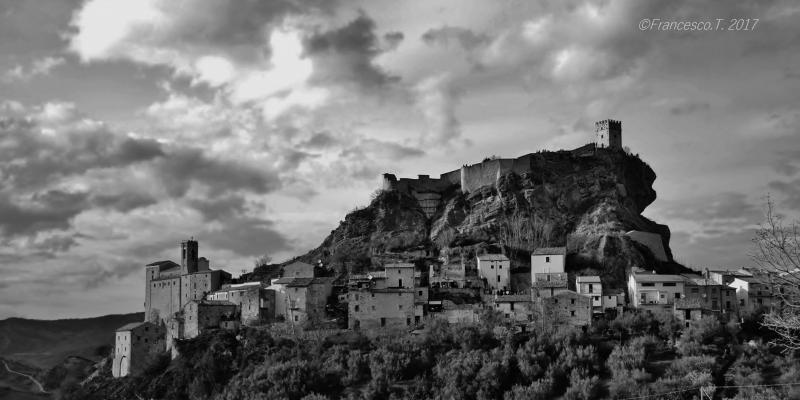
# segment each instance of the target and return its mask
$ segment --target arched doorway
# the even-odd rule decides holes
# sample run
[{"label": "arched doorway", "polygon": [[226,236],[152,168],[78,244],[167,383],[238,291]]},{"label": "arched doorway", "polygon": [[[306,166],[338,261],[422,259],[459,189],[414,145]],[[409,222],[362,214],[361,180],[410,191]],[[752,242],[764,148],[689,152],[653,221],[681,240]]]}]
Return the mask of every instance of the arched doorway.
[{"label": "arched doorway", "polygon": [[122,377],[127,376],[129,373],[129,361],[128,357],[124,356],[120,359],[119,370],[119,376]]}]

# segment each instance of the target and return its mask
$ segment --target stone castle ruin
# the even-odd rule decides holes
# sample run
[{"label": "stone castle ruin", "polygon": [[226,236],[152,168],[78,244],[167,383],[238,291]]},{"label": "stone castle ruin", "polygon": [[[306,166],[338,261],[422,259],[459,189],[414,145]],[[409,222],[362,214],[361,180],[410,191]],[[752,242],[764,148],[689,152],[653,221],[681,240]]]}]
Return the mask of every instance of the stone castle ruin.
[{"label": "stone castle ruin", "polygon": [[[512,172],[520,175],[534,170],[532,160],[534,154],[529,154],[516,158],[489,158],[479,163],[463,166],[459,169],[442,174],[437,178],[432,178],[428,175],[418,175],[418,178],[397,178],[394,174],[388,173],[383,174],[382,191],[398,191],[411,194],[416,198],[427,218],[433,216],[440,204],[443,192],[455,186],[459,187],[461,192],[466,194],[474,192],[484,186],[494,186],[502,176]],[[595,123],[595,141],[571,151],[576,156],[591,156],[599,149],[622,151],[621,126],[621,121],[606,119]]]}]

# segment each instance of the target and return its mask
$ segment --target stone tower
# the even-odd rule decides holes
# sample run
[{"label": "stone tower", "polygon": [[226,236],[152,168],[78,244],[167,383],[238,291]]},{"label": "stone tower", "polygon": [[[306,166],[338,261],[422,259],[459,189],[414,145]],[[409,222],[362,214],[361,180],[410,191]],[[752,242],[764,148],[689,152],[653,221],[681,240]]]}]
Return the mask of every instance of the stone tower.
[{"label": "stone tower", "polygon": [[606,119],[595,123],[596,147],[613,149],[617,150],[622,149],[621,130],[621,121],[616,120]]},{"label": "stone tower", "polygon": [[198,242],[192,239],[181,242],[181,274],[187,274],[196,273],[198,270]]}]

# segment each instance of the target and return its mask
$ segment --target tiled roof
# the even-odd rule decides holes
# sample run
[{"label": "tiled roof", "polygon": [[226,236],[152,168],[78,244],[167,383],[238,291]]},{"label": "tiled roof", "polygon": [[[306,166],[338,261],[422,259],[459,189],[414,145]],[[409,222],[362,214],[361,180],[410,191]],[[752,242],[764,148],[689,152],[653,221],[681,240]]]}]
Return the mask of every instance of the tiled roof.
[{"label": "tiled roof", "polygon": [[163,260],[161,261],[157,261],[146,265],[146,267],[157,266],[159,267],[159,271],[163,271],[180,267],[180,265],[170,260]]},{"label": "tiled roof", "polygon": [[117,332],[128,331],[132,330],[138,327],[148,323],[149,322],[136,322],[132,323],[129,323],[121,327],[116,330]]},{"label": "tiled roof", "polygon": [[634,280],[637,282],[684,282],[688,279],[678,275],[658,274],[634,274]]},{"label": "tiled roof", "polygon": [[292,281],[287,284],[288,287],[305,287],[311,285],[315,278],[293,278]]},{"label": "tiled roof", "polygon": [[577,278],[577,282],[582,283],[600,283],[601,281],[600,277],[598,276],[578,276]]},{"label": "tiled roof", "polygon": [[566,255],[566,247],[544,247],[542,248],[538,248],[533,251],[532,255]]},{"label": "tiled roof", "polygon": [[505,255],[501,254],[485,254],[477,256],[478,260],[483,261],[507,261],[509,260]]}]

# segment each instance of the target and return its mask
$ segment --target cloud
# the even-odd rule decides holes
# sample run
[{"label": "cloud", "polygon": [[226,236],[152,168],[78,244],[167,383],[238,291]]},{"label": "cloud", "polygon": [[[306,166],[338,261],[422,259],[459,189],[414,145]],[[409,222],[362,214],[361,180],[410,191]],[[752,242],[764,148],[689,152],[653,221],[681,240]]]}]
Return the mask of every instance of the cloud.
[{"label": "cloud", "polygon": [[396,49],[401,43],[404,40],[405,36],[402,32],[396,32],[389,32],[384,34],[383,38],[385,43],[386,43],[385,47],[385,51],[392,51]]},{"label": "cloud", "polygon": [[664,99],[656,102],[657,107],[658,106],[666,107],[671,115],[680,116],[688,115],[709,110],[711,107],[708,102],[701,101],[682,98],[675,99]]},{"label": "cloud", "polygon": [[778,151],[776,154],[776,158],[773,162],[773,168],[780,173],[787,176],[791,176],[800,171],[800,151]]},{"label": "cloud", "polygon": [[[286,237],[276,229],[273,222],[268,220],[255,218],[233,218],[227,220],[225,225],[220,229],[208,229],[200,233],[203,241],[216,248],[229,250],[239,255],[253,257],[268,253],[273,254],[280,251],[284,251],[291,248],[290,244]],[[250,264],[245,267],[250,268]]]},{"label": "cloud", "polygon": [[63,230],[69,228],[71,220],[86,208],[88,195],[84,193],[69,193],[56,190],[50,190],[45,192],[23,197],[19,200],[13,200],[7,192],[0,195],[0,214],[4,215],[0,223],[0,232],[4,236],[33,235],[37,232],[55,229]]},{"label": "cloud", "polygon": [[792,181],[783,181],[775,180],[771,181],[767,184],[768,188],[779,193],[784,197],[782,202],[780,204],[784,207],[796,211],[800,210],[800,179],[796,179]]},{"label": "cloud", "polygon": [[40,59],[34,60],[29,69],[25,69],[20,64],[7,71],[2,77],[2,81],[7,82],[24,82],[38,76],[44,76],[49,75],[52,70],[65,63],[66,60],[62,57],[52,57],[48,56]]},{"label": "cloud", "polygon": [[426,44],[443,46],[447,47],[454,43],[459,45],[465,50],[470,51],[482,46],[486,45],[492,40],[487,34],[478,34],[469,29],[460,27],[442,26],[444,27],[429,30],[424,33],[421,38]]},{"label": "cloud", "polygon": [[422,142],[434,144],[446,144],[459,137],[461,133],[461,125],[456,114],[456,108],[460,100],[461,93],[457,90],[449,74],[443,74],[426,78],[415,86],[416,106],[425,119],[427,129]]},{"label": "cloud", "polygon": [[[381,86],[399,79],[390,75],[373,63],[374,58],[384,51],[380,46],[379,40],[375,32],[375,22],[366,15],[362,13],[348,24],[339,28],[314,34],[307,41],[307,53],[314,61],[314,71],[312,82],[327,84],[337,84],[341,82],[355,82],[360,86],[368,89]],[[390,37],[390,42],[398,43],[403,37],[395,34]]]}]

